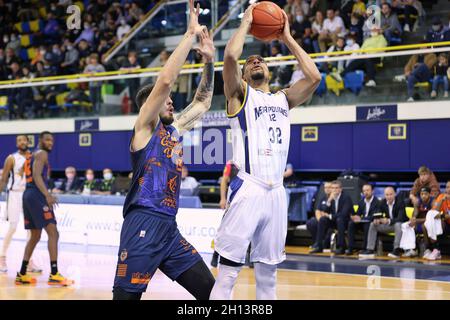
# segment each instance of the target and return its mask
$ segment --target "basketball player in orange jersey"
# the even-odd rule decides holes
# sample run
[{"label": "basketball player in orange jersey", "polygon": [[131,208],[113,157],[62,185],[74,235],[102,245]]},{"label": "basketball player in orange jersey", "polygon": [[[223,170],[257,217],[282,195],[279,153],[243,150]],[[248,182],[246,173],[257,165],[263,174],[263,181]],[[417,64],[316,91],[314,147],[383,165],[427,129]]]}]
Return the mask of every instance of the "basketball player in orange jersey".
[{"label": "basketball player in orange jersey", "polygon": [[23,205],[25,228],[31,231],[31,236],[26,245],[21,268],[16,277],[16,285],[26,285],[36,283],[36,279],[27,275],[27,266],[34,250],[41,237],[42,229],[45,229],[48,236],[48,248],[50,259],[51,270],[48,282],[49,285],[57,285],[66,286],[72,284],[72,281],[65,278],[58,271],[57,263],[58,245],[59,234],[56,225],[56,221],[54,211],[54,207],[57,203],[56,198],[49,193],[47,183],[50,173],[50,167],[48,159],[48,155],[52,151],[54,142],[53,136],[49,131],[45,131],[40,134],[39,141],[39,147],[34,153],[28,155],[24,165],[24,169],[26,177],[26,189],[23,195]]},{"label": "basketball player in orange jersey", "polygon": [[227,99],[227,114],[230,119],[233,142],[233,162],[239,169],[238,176],[231,181],[228,199],[228,208],[225,213],[215,241],[215,248],[220,256],[218,275],[210,299],[231,299],[232,290],[241,268],[244,263],[247,249],[251,242],[250,261],[254,263],[256,282],[256,299],[276,299],[276,275],[277,265],[285,259],[285,242],[287,231],[287,204],[286,195],[283,185],[283,175],[287,160],[290,134],[289,110],[307,100],[313,93],[321,80],[321,76],[313,61],[291,36],[288,19],[284,12],[285,23],[283,31],[279,36],[279,40],[285,44],[296,58],[305,77],[295,83],[291,87],[273,94],[269,90],[269,68],[261,56],[250,56],[241,70],[238,61],[242,53],[245,38],[251,27],[253,18],[252,11],[255,5],[251,5],[246,11],[239,28],[228,42],[225,49],[223,74],[225,95]]},{"label": "basketball player in orange jersey", "polygon": [[[6,209],[2,218],[7,220],[9,223],[9,227],[7,232],[4,237],[2,249],[0,253],[0,273],[7,273],[6,255],[13,236],[16,231],[21,216],[23,216],[23,206],[22,199],[25,188],[24,164],[29,153],[28,146],[29,141],[27,135],[21,134],[16,137],[16,145],[18,149],[15,153],[11,154],[6,158],[3,169],[3,173],[0,179],[0,193],[7,185]],[[31,260],[28,265],[27,272],[34,273],[40,273],[43,271],[35,266]],[[32,234],[28,229],[27,232],[28,240]]]}]

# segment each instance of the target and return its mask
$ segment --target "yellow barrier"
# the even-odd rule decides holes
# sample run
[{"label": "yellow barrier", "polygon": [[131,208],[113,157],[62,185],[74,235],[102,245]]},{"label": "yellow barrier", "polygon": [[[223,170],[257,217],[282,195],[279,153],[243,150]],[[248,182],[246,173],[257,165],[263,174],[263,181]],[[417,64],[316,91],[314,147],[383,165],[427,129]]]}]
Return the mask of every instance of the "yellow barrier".
[{"label": "yellow barrier", "polygon": [[[112,76],[130,74],[137,74],[149,72],[159,72],[163,67],[154,67],[152,68],[143,68],[135,70],[121,70],[90,74],[78,74],[59,76],[42,77],[38,78],[0,81],[0,85],[9,85],[25,83],[31,83],[56,80],[65,80],[87,78],[86,81],[89,81],[89,78],[94,78],[108,76]],[[391,51],[402,51],[405,49],[422,49],[436,47],[450,46],[450,41],[444,42],[406,45],[367,49],[362,49],[351,51],[347,51],[324,53],[320,53],[308,54],[311,58],[323,56],[331,56],[348,55],[354,53],[382,52]],[[290,56],[276,57],[270,57],[264,59],[268,62],[292,60],[296,58],[291,55]],[[194,69],[203,67],[202,62],[197,64],[187,64],[183,66],[183,69]],[[223,66],[223,61],[214,63],[216,67]],[[239,64],[244,64],[245,60],[239,60]]]}]

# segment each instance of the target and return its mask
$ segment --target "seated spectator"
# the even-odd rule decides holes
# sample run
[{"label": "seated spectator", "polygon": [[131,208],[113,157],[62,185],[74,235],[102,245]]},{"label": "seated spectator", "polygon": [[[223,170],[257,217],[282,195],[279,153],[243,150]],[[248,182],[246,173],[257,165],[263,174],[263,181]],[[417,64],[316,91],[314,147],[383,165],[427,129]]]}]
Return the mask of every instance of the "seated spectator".
[{"label": "seated spectator", "polygon": [[[330,73],[331,70],[332,72],[332,76],[341,72],[343,71],[339,69],[339,65],[342,68],[344,61],[340,61],[338,62],[334,62],[324,63],[319,65],[319,69],[321,72]],[[345,43],[345,38],[341,37],[340,36],[337,40],[335,45],[331,45],[327,51],[327,53],[344,51]]]},{"label": "seated spectator", "polygon": [[404,68],[404,74],[395,76],[393,80],[397,82],[401,82],[406,81],[409,76],[419,64],[424,63],[428,66],[428,65],[433,66],[436,64],[437,60],[437,56],[433,53],[428,53],[430,54],[420,54],[412,55],[408,61]]},{"label": "seated spectator", "polygon": [[300,7],[297,7],[296,12],[295,19],[291,26],[291,32],[293,37],[299,44],[307,53],[313,53],[313,48],[311,36],[311,24],[305,15]]},{"label": "seated spectator", "polygon": [[83,25],[83,30],[79,37],[74,41],[75,46],[83,40],[85,40],[91,47],[94,43],[94,39],[95,31],[91,26],[89,22],[85,21]]},{"label": "seated spectator", "polygon": [[432,209],[441,213],[435,219],[442,219],[442,229],[443,233],[441,235],[437,235],[437,239],[430,239],[429,232],[425,226],[425,224],[423,229],[424,235],[428,240],[428,245],[427,249],[424,254],[423,258],[429,260],[434,260],[441,259],[441,253],[440,246],[442,242],[450,233],[450,181],[448,181],[446,185],[445,193],[439,195],[436,199],[433,205]]},{"label": "seated spectator", "polygon": [[303,73],[299,64],[297,64],[296,69],[292,74],[291,79],[289,83],[289,86],[293,85],[295,83],[300,80],[305,78],[304,73]]},{"label": "seated spectator", "polygon": [[[414,210],[413,214],[408,223],[409,227],[414,229],[415,234],[423,234],[423,225],[425,222],[428,211],[431,210],[434,198],[430,195],[431,189],[427,187],[423,187],[420,192],[419,202],[414,206]],[[417,256],[417,251],[413,249],[408,249],[403,256],[406,257],[413,257]],[[429,246],[429,241],[425,234],[424,238],[425,244],[428,249]],[[402,234],[402,239],[404,236]],[[414,241],[415,243],[415,236]]]},{"label": "seated spectator", "polygon": [[434,67],[434,74],[432,87],[431,98],[435,98],[437,96],[438,86],[441,81],[443,83],[444,93],[443,97],[446,98],[448,97],[449,85],[449,80],[448,76],[447,76],[450,71],[450,69],[447,56],[445,53],[441,53],[438,58],[438,62]]},{"label": "seated spectator", "polygon": [[344,254],[345,246],[345,232],[348,226],[348,222],[353,211],[353,204],[350,196],[343,192],[342,187],[342,183],[338,180],[332,181],[332,192],[331,211],[329,214],[325,213],[319,220],[317,228],[317,247],[312,250],[311,253],[318,253],[323,252],[323,243],[329,229],[332,228],[338,230],[337,243],[335,255]]},{"label": "seated spectator", "polygon": [[381,20],[381,28],[383,32],[384,36],[390,45],[394,38],[400,38],[402,33],[402,28],[398,19],[396,13],[392,12],[391,6],[387,3],[383,3],[381,10],[382,11]]},{"label": "seated spectator", "polygon": [[355,247],[354,244],[354,240],[355,234],[358,230],[363,231],[364,240],[363,241],[363,248],[367,248],[367,238],[369,230],[370,224],[372,222],[372,218],[374,214],[380,212],[380,201],[374,196],[374,192],[372,184],[363,184],[362,191],[364,198],[358,202],[358,209],[356,213],[352,213],[351,218],[348,224],[348,248],[345,253],[348,255],[352,255]]},{"label": "seated spectator", "polygon": [[197,180],[193,177],[188,175],[188,170],[187,166],[183,165],[181,175],[181,182],[180,189],[184,189],[183,194],[186,195],[195,195],[195,192],[199,185],[200,185]]},{"label": "seated spectator", "polygon": [[[93,105],[93,109],[97,114],[100,110],[101,104],[101,89],[102,81],[90,81],[89,84],[90,99]],[[105,68],[98,61],[98,55],[94,52],[90,57],[88,65],[84,68],[84,73],[93,74],[101,72],[105,72]]]},{"label": "seated spectator", "polygon": [[98,189],[93,192],[94,194],[101,195],[111,195],[112,193],[113,186],[115,179],[113,175],[112,170],[106,167],[103,171],[103,178],[99,184]]},{"label": "seated spectator", "polygon": [[76,170],[74,167],[70,166],[65,169],[65,175],[66,177],[58,188],[54,188],[51,192],[59,194],[62,193],[79,193],[82,187],[82,182],[76,175]]},{"label": "seated spectator", "polygon": [[287,163],[286,166],[285,171],[283,175],[283,183],[285,186],[294,185],[295,185],[297,181],[293,166],[291,163]]},{"label": "seated spectator", "polygon": [[312,26],[311,29],[311,37],[313,45],[314,51],[315,52],[317,53],[321,51],[320,47],[319,46],[319,41],[318,39],[323,30],[324,16],[322,12],[323,11],[317,11],[313,20]]},{"label": "seated spectator", "polygon": [[[332,190],[331,186],[332,186],[331,182],[324,182],[324,196],[320,199],[318,199],[318,203],[317,208],[315,211],[315,216],[309,219],[306,224],[307,230],[311,233],[313,244],[310,253],[322,252],[319,250],[315,250],[318,248],[329,248],[329,242],[328,245],[324,239],[318,239],[317,236],[318,223],[322,217],[331,214],[331,203],[333,199]],[[319,240],[321,243],[319,246]]]},{"label": "seated spectator", "polygon": [[358,45],[362,45],[363,41],[363,28],[364,22],[362,18],[358,15],[354,14],[351,15],[349,30],[349,34],[355,37],[356,43],[357,41]]},{"label": "seated spectator", "polygon": [[435,175],[429,168],[425,166],[421,166],[418,170],[419,177],[415,180],[414,184],[410,192],[409,198],[414,206],[418,205],[419,199],[419,194],[421,189],[425,187],[430,188],[431,192],[431,196],[435,198],[439,195],[440,191],[440,187]]},{"label": "seated spectator", "polygon": [[[270,88],[275,91],[280,89],[284,87],[289,81],[290,80],[291,72],[290,66],[284,65],[272,68],[272,76],[270,82]],[[279,43],[275,43],[275,44],[271,46],[271,57],[281,57],[283,56],[281,52],[281,47]]]},{"label": "seated spectator", "polygon": [[78,50],[74,47],[72,42],[69,41],[71,40],[66,40],[65,43],[65,47],[66,49],[64,57],[64,61],[60,64],[61,69],[62,74],[76,74],[78,70],[79,54]]},{"label": "seated spectator", "polygon": [[332,9],[327,9],[327,19],[325,19],[322,32],[320,33],[318,38],[319,40],[319,45],[321,52],[326,52],[329,44],[335,45],[339,36],[345,36],[346,30],[342,18],[336,15],[335,11]]},{"label": "seated spectator", "polygon": [[416,0],[392,0],[392,3],[391,3],[393,11],[399,16],[402,16],[401,22],[403,26],[403,30],[406,32],[411,32],[417,18],[416,18],[419,14],[419,12],[415,6],[416,4]]},{"label": "seated spectator", "polygon": [[[121,70],[128,70],[130,71],[141,68],[140,64],[138,60],[137,53],[134,51],[130,51],[128,54],[127,59],[123,64],[120,69]],[[136,97],[138,90],[140,86],[140,78],[130,78],[125,80],[129,90],[130,97]],[[138,106],[137,106],[134,98],[130,100],[132,100],[132,113],[137,113],[138,111]],[[162,59],[164,50],[161,54]],[[167,55],[167,60],[164,61],[168,61],[168,53]]]},{"label": "seated spectator", "polygon": [[97,180],[95,179],[95,175],[93,170],[91,169],[87,169],[85,173],[85,179],[84,183],[82,187],[82,194],[85,195],[89,195],[94,192],[92,191],[97,191],[99,187]]},{"label": "seated spectator", "polygon": [[295,16],[299,9],[303,12],[305,16],[307,16],[309,15],[310,7],[309,3],[305,0],[294,0],[294,3],[292,4],[291,11],[290,13]]},{"label": "seated spectator", "polygon": [[393,247],[393,251],[387,255],[392,258],[399,258],[401,254],[400,244],[402,233],[402,223],[408,220],[406,215],[404,203],[396,198],[395,190],[391,187],[387,187],[384,192],[385,198],[381,201],[380,210],[383,215],[380,217],[373,216],[373,220],[370,224],[367,241],[367,247],[358,257],[365,258],[375,258],[375,250],[377,237],[378,233],[388,234],[394,232],[395,232],[395,237]]},{"label": "seated spectator", "polygon": [[425,37],[425,41],[428,43],[435,42],[440,42],[445,41],[445,34],[447,30],[444,27],[440,18],[438,17],[434,17],[433,19],[431,28],[428,31]]},{"label": "seated spectator", "polygon": [[48,12],[47,15],[47,21],[44,28],[43,32],[44,38],[44,42],[47,44],[54,44],[60,41],[60,27],[58,21],[52,12]]},{"label": "seated spectator", "polygon": [[120,25],[117,30],[117,36],[118,40],[121,40],[131,29],[130,24],[129,26],[124,18],[123,17],[120,21]]},{"label": "seated spectator", "polygon": [[[375,65],[380,62],[380,58],[373,58],[371,59],[356,59],[351,62],[344,70],[343,75],[349,72],[357,70],[363,70],[366,72],[368,80],[365,85],[369,87],[376,87],[375,77],[376,73]],[[371,37],[365,40],[361,48],[362,49],[367,49],[382,48],[387,47],[387,42],[379,29],[372,29],[371,33]]]}]

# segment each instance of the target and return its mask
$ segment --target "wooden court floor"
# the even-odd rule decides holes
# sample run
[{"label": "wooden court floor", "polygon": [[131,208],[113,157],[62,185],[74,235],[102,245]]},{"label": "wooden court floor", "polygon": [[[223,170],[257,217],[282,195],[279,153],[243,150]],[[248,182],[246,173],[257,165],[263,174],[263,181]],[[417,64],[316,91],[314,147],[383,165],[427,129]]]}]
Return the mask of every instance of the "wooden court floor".
[{"label": "wooden court floor", "polygon": [[[38,277],[38,282],[35,286],[19,287],[14,284],[15,271],[19,268],[23,249],[24,242],[13,242],[8,259],[9,272],[0,276],[0,299],[5,300],[38,300],[43,299],[74,300],[111,299],[112,295],[111,290],[114,276],[116,259],[116,248],[108,248],[101,252],[88,248],[73,250],[60,249],[60,259],[59,266],[61,273],[74,279],[76,283],[73,287],[65,288],[49,287],[46,283],[49,270],[48,255],[45,245],[39,245],[34,256],[36,263],[43,267],[44,273]],[[278,298],[288,300],[307,299],[356,299],[360,300],[389,299],[415,299],[450,300],[450,282],[382,277],[336,273],[280,269],[278,273],[277,290]],[[151,281],[147,293],[143,294],[143,299],[194,299],[184,289],[161,273],[157,272]],[[255,285],[253,269],[244,268],[240,274],[234,292],[234,299],[251,300],[255,299]],[[216,269],[211,270],[216,276]]]}]

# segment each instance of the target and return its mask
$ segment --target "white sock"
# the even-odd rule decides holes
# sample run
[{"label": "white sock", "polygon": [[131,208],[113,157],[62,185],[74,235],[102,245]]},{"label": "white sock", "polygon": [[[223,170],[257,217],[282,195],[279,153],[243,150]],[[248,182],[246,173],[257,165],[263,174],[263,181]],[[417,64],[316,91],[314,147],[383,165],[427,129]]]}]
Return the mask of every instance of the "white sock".
[{"label": "white sock", "polygon": [[2,251],[0,254],[0,256],[6,256],[7,252],[13,236],[16,231],[17,227],[17,223],[10,223],[9,228],[4,238],[3,242]]},{"label": "white sock", "polygon": [[277,269],[277,265],[271,265],[263,263],[255,263],[254,266],[256,282],[256,300],[277,300],[276,291]]},{"label": "white sock", "polygon": [[210,300],[231,300],[232,296],[232,290],[234,286],[235,282],[242,267],[235,267],[227,266],[219,263],[219,268],[217,277],[213,288],[210,295]]}]

